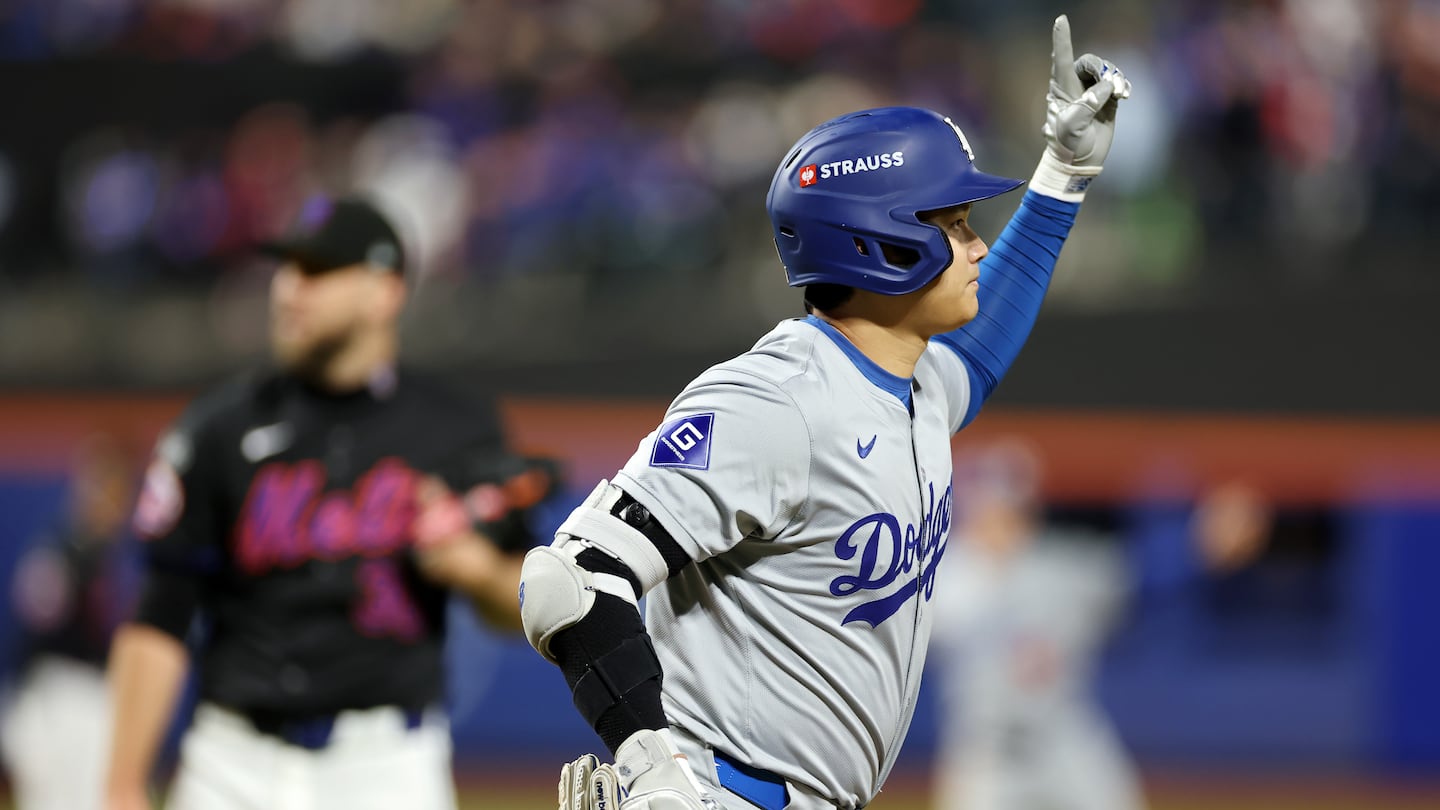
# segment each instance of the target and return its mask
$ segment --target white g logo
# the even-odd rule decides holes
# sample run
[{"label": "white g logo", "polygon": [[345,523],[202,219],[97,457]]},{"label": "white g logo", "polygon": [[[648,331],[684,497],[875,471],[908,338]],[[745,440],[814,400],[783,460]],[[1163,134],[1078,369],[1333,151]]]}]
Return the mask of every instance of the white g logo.
[{"label": "white g logo", "polygon": [[670,433],[669,438],[679,450],[684,451],[691,449],[700,441],[704,439],[704,434],[689,421]]},{"label": "white g logo", "polygon": [[711,439],[715,414],[711,412],[684,416],[663,424],[655,433],[655,443],[651,452],[650,465],[657,467],[682,467],[700,470],[709,469]]}]

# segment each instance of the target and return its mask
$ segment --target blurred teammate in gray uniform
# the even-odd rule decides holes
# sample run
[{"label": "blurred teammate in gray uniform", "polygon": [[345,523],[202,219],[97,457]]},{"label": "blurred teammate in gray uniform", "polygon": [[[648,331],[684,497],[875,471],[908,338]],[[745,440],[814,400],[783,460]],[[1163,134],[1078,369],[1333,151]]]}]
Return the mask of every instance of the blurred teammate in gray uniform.
[{"label": "blurred teammate in gray uniform", "polygon": [[[587,754],[563,769],[559,802],[568,809],[862,808],[880,791],[910,724],[929,637],[934,576],[950,531],[951,435],[970,421],[1013,361],[1036,318],[1053,267],[1085,193],[1110,148],[1117,102],[1130,88],[1116,67],[1095,56],[1073,57],[1067,19],[1057,19],[1043,156],[1014,218],[991,249],[967,224],[971,204],[1017,188],[1022,182],[980,173],[962,129],[936,112],[904,106],[861,111],[819,125],[783,156],[766,201],[789,284],[804,287],[809,317],[783,322],[745,354],[705,371],[682,392],[613,482],[603,481],[561,527],[552,545],[530,551],[522,573],[522,616],[531,644],[562,669],[577,707],[615,756],[613,767]],[[648,592],[644,622],[635,603]]]},{"label": "blurred teammate in gray uniform", "polygon": [[[942,716],[940,746],[934,766],[936,810],[1139,810],[1146,805],[1137,771],[1093,692],[1093,674],[1101,652],[1131,601],[1134,577],[1122,536],[1110,531],[1046,522],[1041,495],[1042,463],[1035,449],[1020,439],[1009,438],[963,452],[956,472],[957,516],[952,549],[936,587],[932,677],[940,677]],[[1211,571],[1229,572],[1250,562],[1263,548],[1270,521],[1268,509],[1252,489],[1229,483],[1208,492],[1197,509],[1192,538],[1198,559]]]}]

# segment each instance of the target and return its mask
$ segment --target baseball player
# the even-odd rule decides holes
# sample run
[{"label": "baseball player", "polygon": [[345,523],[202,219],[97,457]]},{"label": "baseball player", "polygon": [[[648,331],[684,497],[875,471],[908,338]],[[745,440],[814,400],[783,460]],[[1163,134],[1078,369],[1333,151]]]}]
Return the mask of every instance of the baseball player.
[{"label": "baseball player", "polygon": [[[1093,692],[1092,679],[1100,653],[1126,611],[1137,586],[1121,533],[1047,519],[1041,497],[1042,462],[1033,447],[1012,437],[973,450],[956,471],[958,508],[953,547],[936,585],[933,664],[939,664],[943,714],[941,743],[934,766],[938,810],[1140,810],[1146,806],[1138,772]],[[1268,508],[1255,490],[1232,481],[1208,491],[1196,507],[1191,540],[1197,568],[1225,574],[1250,563],[1266,544],[1270,523]]]},{"label": "baseball player", "polygon": [[[967,223],[971,205],[1022,185],[975,169],[972,147],[957,124],[930,110],[894,106],[841,116],[812,129],[782,158],[766,202],[789,284],[804,287],[809,317],[782,322],[747,353],[705,371],[684,389],[613,481],[602,481],[561,527],[552,544],[528,552],[521,576],[522,618],[531,645],[561,668],[577,707],[615,757],[613,766],[587,754],[562,769],[559,806],[572,810],[859,808],[875,799],[895,761],[913,712],[929,635],[934,578],[950,530],[951,435],[972,419],[1015,358],[1035,319],[1055,262],[1091,180],[1099,174],[1112,140],[1117,102],[1131,90],[1116,66],[1092,55],[1073,59],[1068,20],[1057,18],[1043,156],[1018,211],[991,250]],[[635,603],[649,593],[643,621]]]},{"label": "baseball player", "polygon": [[[199,704],[186,735],[168,807],[184,810],[310,810],[400,807],[443,810],[455,807],[448,729],[442,716],[442,647],[447,587],[463,592],[495,625],[519,627],[515,594],[522,551],[531,544],[523,510],[545,493],[544,473],[524,467],[506,453],[492,407],[396,365],[397,318],[407,293],[401,242],[381,212],[362,199],[312,201],[293,235],[266,247],[284,260],[271,284],[271,342],[278,369],[241,378],[198,399],[159,443],[135,512],[135,527],[145,543],[147,579],[136,613],[113,644],[109,672],[116,704],[107,789],[111,810],[146,808],[145,784],[192,656],[185,642],[194,618],[204,619],[195,650]],[[452,490],[467,491],[463,506]]]},{"label": "baseball player", "polygon": [[933,664],[940,664],[943,717],[940,746],[935,763],[936,807],[942,810],[1140,810],[1144,805],[1138,776],[1111,725],[1091,696],[1091,671],[1129,596],[1130,580],[1124,553],[1107,531],[1044,524],[1039,497],[1040,460],[1026,443],[1006,440],[971,453],[956,472],[958,509],[951,554],[936,586]]},{"label": "baseball player", "polygon": [[21,633],[17,666],[19,676],[0,714],[4,722],[0,742],[18,810],[93,810],[100,807],[110,706],[104,676],[105,660],[113,632],[127,610],[132,593],[133,568],[126,524],[136,484],[135,460],[122,439],[98,432],[82,443],[70,475],[65,515],[21,555],[9,593]]}]

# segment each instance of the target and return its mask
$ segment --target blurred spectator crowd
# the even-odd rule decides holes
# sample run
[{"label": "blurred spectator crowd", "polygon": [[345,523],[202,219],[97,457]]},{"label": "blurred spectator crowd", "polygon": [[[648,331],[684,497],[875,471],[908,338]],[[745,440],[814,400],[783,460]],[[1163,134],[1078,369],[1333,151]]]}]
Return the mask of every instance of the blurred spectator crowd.
[{"label": "blurred spectator crowd", "polygon": [[1192,294],[1207,269],[1278,283],[1336,284],[1356,277],[1355,261],[1383,247],[1397,258],[1364,264],[1366,277],[1418,273],[1440,201],[1440,51],[1440,4],[1427,0],[1074,0],[1068,3],[890,0],[5,0],[0,3],[0,65],[10,122],[0,133],[0,293],[57,283],[128,294],[230,290],[255,274],[245,246],[276,231],[314,193],[359,187],[379,195],[401,220],[425,276],[488,289],[514,278],[560,277],[590,289],[622,290],[717,276],[756,290],[779,279],[763,212],[763,194],[783,149],[815,122],[851,109],[899,102],[940,108],[964,124],[986,170],[1027,177],[1039,150],[1051,15],[1068,10],[1084,48],[1111,54],[1136,81],[1110,167],[1066,260],[1082,269],[1057,279],[1056,301],[1097,305]]}]

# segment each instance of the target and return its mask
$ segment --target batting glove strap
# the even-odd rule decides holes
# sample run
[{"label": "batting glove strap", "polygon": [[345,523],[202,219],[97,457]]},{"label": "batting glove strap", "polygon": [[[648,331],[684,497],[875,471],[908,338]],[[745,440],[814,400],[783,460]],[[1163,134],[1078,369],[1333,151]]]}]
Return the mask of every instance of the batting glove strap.
[{"label": "batting glove strap", "polygon": [[631,736],[616,751],[614,768],[624,800],[622,810],[709,810],[699,784],[690,770],[687,758],[680,754],[668,730],[642,730]]},{"label": "batting glove strap", "polygon": [[1090,182],[1102,172],[1102,166],[1077,166],[1066,163],[1053,151],[1047,148],[1035,170],[1029,184],[1029,189],[1039,194],[1062,201],[1076,203],[1083,201]]}]

